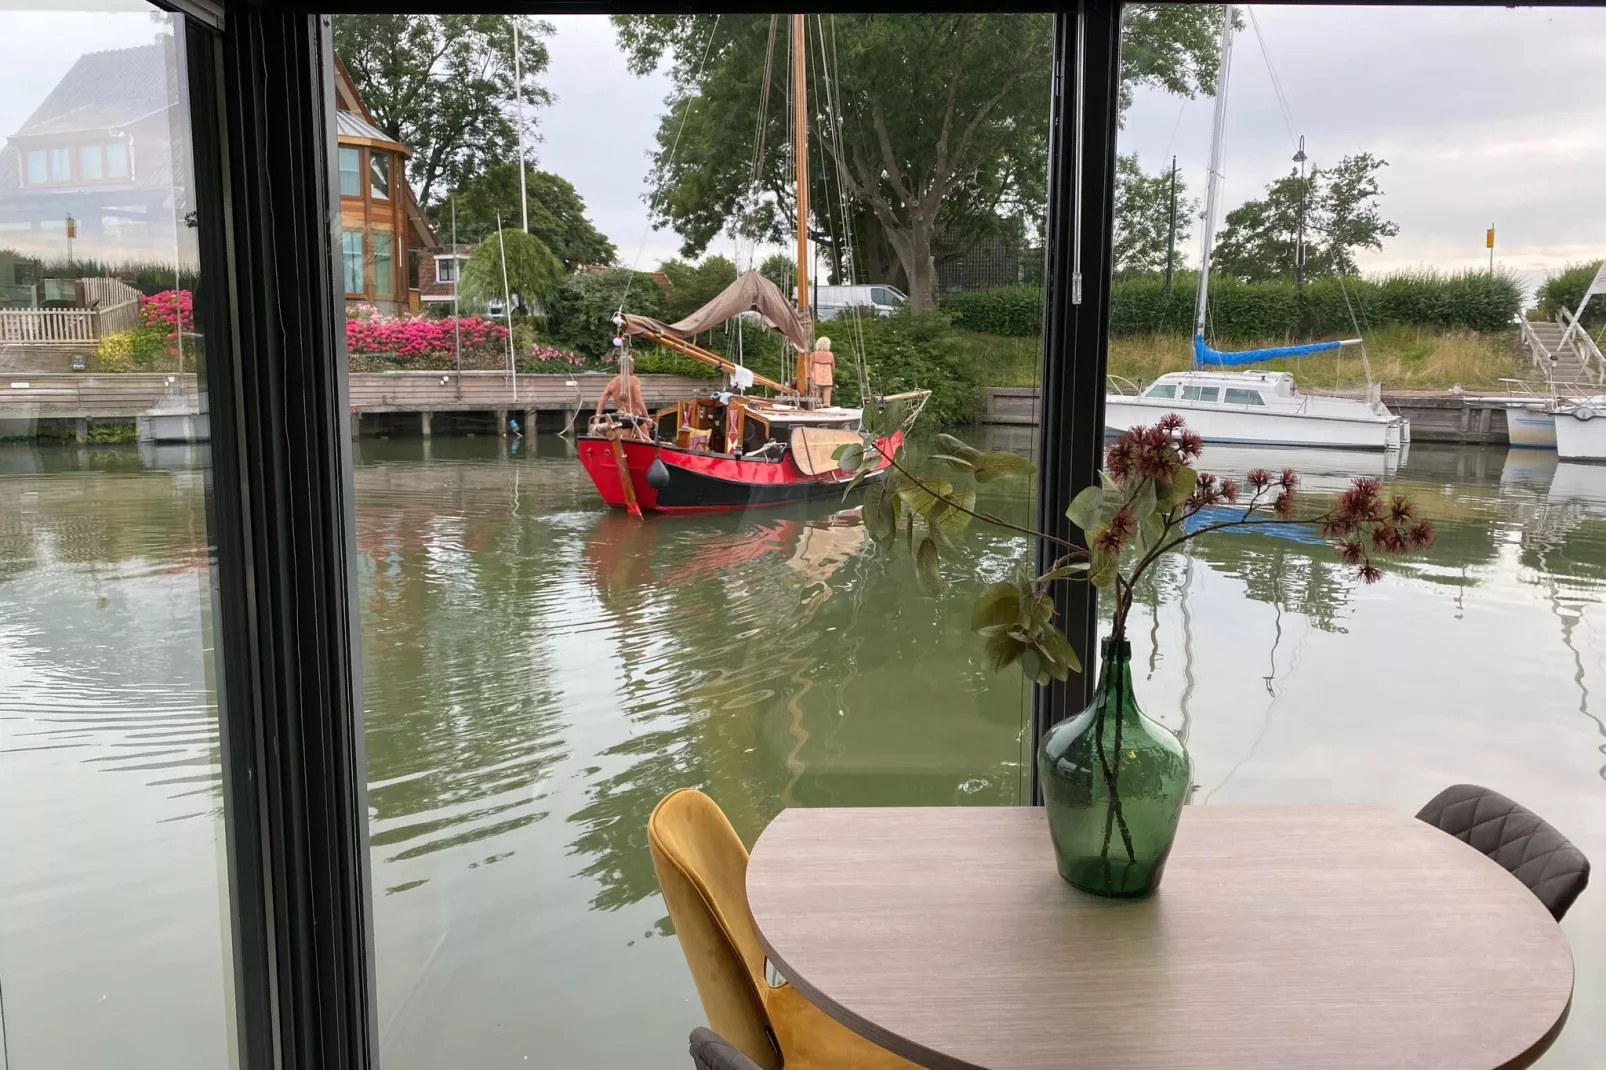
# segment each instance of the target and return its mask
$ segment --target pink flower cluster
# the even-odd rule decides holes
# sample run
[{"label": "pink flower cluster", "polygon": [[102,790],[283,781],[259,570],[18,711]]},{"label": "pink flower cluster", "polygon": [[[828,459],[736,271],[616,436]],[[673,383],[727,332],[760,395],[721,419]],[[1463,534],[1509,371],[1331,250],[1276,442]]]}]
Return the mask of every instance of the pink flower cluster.
[{"label": "pink flower cluster", "polygon": [[399,357],[440,355],[451,356],[458,341],[466,355],[493,355],[503,350],[508,334],[506,327],[478,317],[433,319],[426,317],[402,317],[373,315],[367,318],[348,318],[346,325],[348,351],[353,354],[393,354]]},{"label": "pink flower cluster", "polygon": [[576,366],[584,365],[586,361],[585,357],[570,350],[541,343],[535,343],[531,348],[530,355],[533,360],[540,362],[548,362],[557,361]]},{"label": "pink flower cluster", "polygon": [[190,290],[165,290],[151,296],[140,295],[139,300],[140,321],[147,326],[167,328],[170,334],[179,330],[194,331],[193,310],[193,296]]}]

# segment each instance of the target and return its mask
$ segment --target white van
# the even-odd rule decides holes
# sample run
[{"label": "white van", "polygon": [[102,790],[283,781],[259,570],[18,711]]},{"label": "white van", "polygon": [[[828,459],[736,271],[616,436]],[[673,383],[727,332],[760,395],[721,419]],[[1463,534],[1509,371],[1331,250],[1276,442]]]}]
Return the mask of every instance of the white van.
[{"label": "white van", "polygon": [[830,320],[856,306],[880,316],[891,316],[907,301],[906,295],[894,287],[882,284],[869,285],[823,285],[815,287],[811,295],[811,305],[815,311],[815,318],[820,321]]}]

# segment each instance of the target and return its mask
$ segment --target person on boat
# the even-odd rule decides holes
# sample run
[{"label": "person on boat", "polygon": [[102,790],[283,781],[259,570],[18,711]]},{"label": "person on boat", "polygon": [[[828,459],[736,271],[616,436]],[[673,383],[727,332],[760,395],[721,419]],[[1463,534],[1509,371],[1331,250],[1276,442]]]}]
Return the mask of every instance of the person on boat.
[{"label": "person on boat", "polygon": [[639,377],[634,374],[633,363],[628,347],[621,345],[618,350],[619,356],[619,372],[605,387],[597,403],[592,423],[602,416],[607,402],[613,400],[615,407],[615,418],[619,423],[633,426],[634,436],[643,441],[649,440],[647,429],[650,425],[647,408],[643,399]]},{"label": "person on boat", "polygon": [[808,357],[810,391],[820,399],[824,407],[830,407],[833,384],[834,356],[831,350],[831,340],[827,337],[821,336],[816,342],[813,350]]}]

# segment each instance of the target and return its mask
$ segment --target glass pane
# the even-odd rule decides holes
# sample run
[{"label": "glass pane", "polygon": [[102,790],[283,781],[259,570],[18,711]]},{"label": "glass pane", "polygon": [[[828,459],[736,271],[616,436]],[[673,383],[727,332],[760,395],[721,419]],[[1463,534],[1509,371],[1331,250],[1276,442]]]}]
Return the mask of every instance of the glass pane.
[{"label": "glass pane", "polygon": [[365,291],[364,268],[363,235],[361,231],[346,230],[342,232],[341,250],[342,260],[342,273],[345,289],[348,293],[359,294]]},{"label": "glass pane", "polygon": [[375,292],[379,297],[393,297],[395,288],[395,267],[392,254],[392,234],[376,232],[371,237],[373,245]]},{"label": "glass pane", "polygon": [[103,162],[103,150],[101,146],[95,145],[89,145],[80,147],[80,170],[81,176],[85,181],[102,179],[104,173]]},{"label": "glass pane", "polygon": [[360,183],[360,149],[342,146],[338,150],[340,192],[341,196],[361,196],[362,191]]},{"label": "glass pane", "polygon": [[1156,398],[1175,398],[1177,387],[1173,384],[1153,386],[1146,391],[1145,396]]},{"label": "glass pane", "polygon": [[[0,313],[0,857],[0,1063],[11,1070],[149,1065],[176,1070],[213,1070],[234,1065],[233,1000],[212,625],[212,555],[206,509],[210,470],[204,362],[225,356],[197,333],[194,310],[220,281],[199,279],[195,198],[188,161],[215,146],[190,144],[181,20],[141,3],[99,3],[0,10]],[[136,194],[127,189],[128,159],[123,142],[80,144],[110,129],[139,144],[144,171]],[[20,149],[41,136],[62,144]],[[27,187],[49,180],[48,196]]]},{"label": "glass pane", "polygon": [[[1124,75],[1132,94],[1120,133],[1110,370],[1147,380],[1191,367],[1197,302],[1205,298],[1204,342],[1246,363],[1211,370],[1227,405],[1182,413],[1205,439],[1199,469],[1241,482],[1252,468],[1300,475],[1293,521],[1319,515],[1360,477],[1381,481],[1383,503],[1404,495],[1435,528],[1434,546],[1410,557],[1373,557],[1384,575],[1369,586],[1343,565],[1317,526],[1300,522],[1204,534],[1163,559],[1139,584],[1129,628],[1140,705],[1183,736],[1194,761],[1195,804],[1358,803],[1411,814],[1451,783],[1486,783],[1539,813],[1593,860],[1606,856],[1602,692],[1606,687],[1606,465],[1559,459],[1553,443],[1578,421],[1552,414],[1551,395],[1599,395],[1606,296],[1587,296],[1606,248],[1599,179],[1606,148],[1594,135],[1606,122],[1594,61],[1606,39],[1606,9],[1238,6],[1220,124],[1215,79],[1224,27],[1221,7],[1135,4],[1125,8]],[[1587,891],[1563,923],[1577,967],[1574,1007],[1606,1005],[1606,899]],[[1407,448],[1332,449],[1333,417],[1378,405],[1410,420]],[[1539,1068],[1591,1066],[1606,1047],[1606,1018],[1573,1014]],[[1254,350],[1352,339],[1361,343],[1266,362]],[[1560,345],[1567,318],[1581,312],[1585,355]],[[1294,427],[1309,447],[1263,441]],[[1382,703],[1356,699],[1360,690],[1388,692]],[[1208,235],[1211,270],[1200,277]]]},{"label": "glass pane", "polygon": [[[889,181],[875,186],[901,223],[891,230],[837,178],[823,137],[806,146],[814,181],[806,295],[799,295],[794,222],[757,200],[715,206],[708,190],[750,190],[770,16],[724,15],[711,57],[731,57],[720,84],[690,86],[714,18],[665,15],[693,56],[672,47],[655,73],[638,77],[606,17],[558,16],[524,22],[521,39],[549,62],[524,64],[526,119],[539,121],[539,164],[526,167],[530,232],[560,265],[522,238],[515,101],[473,87],[510,81],[511,24],[499,16],[463,46],[491,75],[443,67],[427,89],[508,139],[507,162],[432,174],[432,131],[389,110],[402,95],[384,71],[411,71],[405,30],[441,49],[438,22],[336,16],[335,53],[377,126],[418,132],[370,223],[409,236],[400,182],[410,179],[434,230],[418,312],[351,299],[347,328],[372,854],[381,1049],[386,1070],[431,1070],[472,1052],[485,1065],[672,1066],[685,1060],[686,1033],[705,1018],[645,849],[645,822],[660,798],[682,785],[706,790],[749,844],[783,807],[885,804],[1014,805],[1026,800],[1030,688],[1017,666],[994,673],[970,624],[976,595],[1031,563],[1034,547],[1021,531],[976,522],[942,551],[943,596],[923,593],[908,549],[870,538],[861,490],[844,497],[829,436],[855,433],[864,396],[933,390],[907,435],[911,462],[940,471],[938,432],[1015,459],[1036,457],[1051,17],[962,15],[938,24],[943,53],[933,59],[923,17],[809,16],[810,47],[807,92],[827,128],[840,117],[844,147],[876,134],[867,111],[830,112],[838,99],[861,100],[886,69],[918,71],[885,104],[900,117],[898,152],[929,165],[952,73],[1010,93],[989,110],[968,90],[955,123],[980,148],[930,234],[905,214]],[[629,341],[640,398],[606,391],[620,370],[616,311],[678,322],[752,269],[796,306],[820,297],[822,329],[801,339],[819,404],[777,410],[707,401],[732,385],[717,369],[639,336]],[[717,462],[720,476],[690,490],[690,512],[629,516],[589,430],[597,407],[634,409],[660,431],[664,463]],[[798,351],[755,318],[730,316],[691,341],[755,374],[749,395],[775,395],[761,380],[795,382]],[[792,190],[795,159],[785,107],[790,19],[779,18],[760,189]],[[988,512],[1027,525],[1035,508],[1031,478],[978,482],[946,472]],[[674,167],[651,165],[676,139],[669,96],[724,119],[681,144]],[[461,320],[453,323],[452,249],[461,251]],[[812,424],[825,448],[803,446],[793,427]],[[766,233],[731,241],[740,214]],[[647,199],[676,206],[669,221],[652,216]],[[961,42],[988,40],[986,66]]]},{"label": "glass pane", "polygon": [[1206,402],[1217,402],[1219,395],[1219,388],[1215,387],[1182,386],[1179,395],[1180,400],[1186,400]]},{"label": "glass pane", "polygon": [[370,195],[376,199],[387,199],[389,195],[389,155],[371,149],[369,154],[370,168]]}]

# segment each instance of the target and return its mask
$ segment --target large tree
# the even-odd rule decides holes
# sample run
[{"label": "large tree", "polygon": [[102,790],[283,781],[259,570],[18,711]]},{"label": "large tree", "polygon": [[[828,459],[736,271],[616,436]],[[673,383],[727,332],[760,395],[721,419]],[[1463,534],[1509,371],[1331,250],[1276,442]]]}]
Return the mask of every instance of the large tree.
[{"label": "large tree", "polygon": [[1191,221],[1199,202],[1186,196],[1186,184],[1179,173],[1175,178],[1175,201],[1173,206],[1171,169],[1152,175],[1145,174],[1136,153],[1117,157],[1116,194],[1114,220],[1114,260],[1117,273],[1151,273],[1166,268],[1168,250],[1176,267],[1184,263],[1181,247],[1191,237]]},{"label": "large tree", "polygon": [[1303,212],[1305,232],[1305,277],[1358,273],[1355,254],[1362,249],[1381,249],[1384,239],[1398,234],[1398,224],[1384,218],[1378,203],[1383,194],[1377,175],[1388,162],[1367,152],[1345,157],[1331,168],[1314,168],[1303,179],[1296,171],[1269,184],[1264,198],[1246,202],[1227,214],[1213,255],[1214,269],[1247,281],[1295,278],[1295,252],[1300,219]]},{"label": "large tree", "polygon": [[[1052,30],[1051,15],[944,14],[811,16],[808,26],[808,80],[811,189],[810,236],[828,247],[834,260],[854,261],[853,233],[865,247],[884,239],[902,270],[914,312],[934,306],[934,248],[1000,232],[1028,232],[1040,218],[1046,169]],[[659,130],[649,200],[655,225],[672,227],[684,237],[683,254],[694,257],[728,227],[763,240],[784,241],[791,233],[793,162],[788,146],[789,20],[763,16],[615,16],[619,40],[632,70],[641,75],[665,65],[676,87]],[[1130,8],[1122,31],[1131,53],[1123,64],[1123,85],[1152,83],[1186,93],[1212,89],[1219,60],[1212,27],[1219,25],[1220,7]]]},{"label": "large tree", "polygon": [[549,309],[565,279],[564,265],[541,240],[514,227],[505,227],[499,232],[495,231],[479,244],[463,267],[460,284],[462,295],[472,301],[484,302],[499,301],[506,290],[515,300],[515,312],[526,315],[533,314],[537,307]]},{"label": "large tree", "polygon": [[[584,202],[571,183],[556,175],[527,166],[525,179],[530,233],[541,239],[571,272],[581,266],[611,266],[617,257],[614,244],[587,219]],[[497,230],[499,213],[501,226],[520,226],[518,163],[514,160],[495,163],[461,183],[428,210],[439,237],[451,241],[454,199],[457,241],[474,244]]]},{"label": "large tree", "polygon": [[534,143],[534,111],[552,99],[537,79],[549,65],[545,38],[553,32],[552,24],[525,16],[491,15],[341,15],[334,19],[334,46],[378,126],[414,151],[407,174],[421,203],[430,205],[440,192],[483,170],[490,162],[517,158],[518,133],[514,95],[513,35],[516,21],[521,35],[520,58],[527,144]]}]

